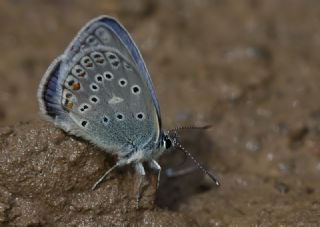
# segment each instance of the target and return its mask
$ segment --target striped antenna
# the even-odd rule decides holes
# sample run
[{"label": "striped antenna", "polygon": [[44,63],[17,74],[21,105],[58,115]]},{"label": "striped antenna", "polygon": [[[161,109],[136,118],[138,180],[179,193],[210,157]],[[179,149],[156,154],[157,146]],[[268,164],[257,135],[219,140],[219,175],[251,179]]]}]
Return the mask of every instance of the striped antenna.
[{"label": "striped antenna", "polygon": [[220,186],[220,184],[216,177],[212,174],[202,165],[192,156],[190,152],[189,152],[176,140],[174,140],[174,144],[190,158],[194,163],[197,167],[198,168],[205,174],[210,177],[215,184],[216,186]]}]

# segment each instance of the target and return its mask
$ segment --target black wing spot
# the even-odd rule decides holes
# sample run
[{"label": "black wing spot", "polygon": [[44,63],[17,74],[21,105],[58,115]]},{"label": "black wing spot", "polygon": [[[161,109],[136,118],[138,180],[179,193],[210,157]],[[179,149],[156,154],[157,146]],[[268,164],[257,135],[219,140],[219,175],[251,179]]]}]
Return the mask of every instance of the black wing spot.
[{"label": "black wing spot", "polygon": [[115,68],[119,67],[120,63],[119,61],[115,60],[116,61],[112,61],[111,63]]},{"label": "black wing spot", "polygon": [[95,76],[95,80],[99,83],[100,83],[104,80],[103,79],[102,75],[98,74]]},{"label": "black wing spot", "polygon": [[103,124],[107,125],[109,122],[109,118],[106,116],[105,115],[102,119]]},{"label": "black wing spot", "polygon": [[133,85],[135,86],[132,86],[131,90],[133,94],[138,95],[136,94],[140,94],[141,90],[139,86],[137,85]]},{"label": "black wing spot", "polygon": [[128,71],[132,71],[132,69],[130,65],[128,63],[124,62],[123,63],[124,68]]},{"label": "black wing spot", "polygon": [[120,61],[118,56],[114,53],[110,52],[106,52],[106,56],[109,62],[113,68],[117,69],[120,65]]},{"label": "black wing spot", "polygon": [[92,96],[91,95],[90,100],[92,103],[97,103],[99,100],[100,99],[96,96]]},{"label": "black wing spot", "polygon": [[124,120],[124,115],[121,113],[117,113],[116,116],[117,120],[121,121]]},{"label": "black wing spot", "polygon": [[113,79],[114,77],[112,73],[110,72],[104,72],[104,78],[105,76],[106,80],[110,80],[109,81]]},{"label": "black wing spot", "polygon": [[97,84],[93,83],[90,85],[91,90],[94,91],[98,91],[99,90],[99,86]]},{"label": "black wing spot", "polygon": [[137,113],[135,117],[136,117],[136,119],[141,121],[145,119],[145,114],[141,112],[140,112],[138,113]]},{"label": "black wing spot", "polygon": [[74,83],[75,81],[74,80],[70,80],[69,82],[68,80],[68,85],[71,87]]},{"label": "black wing spot", "polygon": [[87,69],[92,69],[94,68],[94,64],[90,57],[86,56],[84,56],[81,60],[81,65],[82,65]]},{"label": "black wing spot", "polygon": [[117,59],[117,56],[115,54],[111,53],[109,54],[108,55],[108,59],[112,60]]},{"label": "black wing spot", "polygon": [[97,46],[99,43],[98,39],[94,36],[92,35],[91,35],[86,39],[86,43],[91,46]]},{"label": "black wing spot", "polygon": [[121,87],[125,87],[127,84],[128,83],[126,79],[123,78],[119,80],[119,86]]},{"label": "black wing spot", "polygon": [[78,77],[85,77],[87,74],[85,70],[79,65],[75,65],[71,71],[73,75],[77,76]]},{"label": "black wing spot", "polygon": [[85,111],[89,110],[90,106],[91,105],[85,103],[83,104],[79,107],[79,111],[81,112],[85,112]]},{"label": "black wing spot", "polygon": [[103,65],[107,62],[106,61],[102,53],[98,52],[95,52],[91,53],[91,56],[94,61],[98,64]]},{"label": "black wing spot", "polygon": [[86,127],[86,126],[88,122],[84,120],[81,122],[81,125],[84,127]]}]

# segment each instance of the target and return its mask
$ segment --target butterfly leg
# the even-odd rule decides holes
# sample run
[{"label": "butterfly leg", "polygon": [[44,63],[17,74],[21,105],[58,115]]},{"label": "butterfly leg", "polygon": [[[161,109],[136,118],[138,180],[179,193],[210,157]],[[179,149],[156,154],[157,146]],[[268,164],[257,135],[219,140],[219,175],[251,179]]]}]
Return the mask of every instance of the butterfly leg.
[{"label": "butterfly leg", "polygon": [[120,166],[119,162],[118,164],[117,162],[116,164],[106,171],[102,177],[100,177],[100,179],[93,185],[92,190],[95,190],[98,185],[104,180],[106,176],[116,168]]},{"label": "butterfly leg", "polygon": [[173,170],[175,169],[170,168],[165,171],[165,173],[167,177],[171,177],[172,178],[181,176],[189,174],[197,170],[197,167],[193,166],[191,167],[190,167],[178,170]]},{"label": "butterfly leg", "polygon": [[136,171],[139,175],[139,185],[138,192],[136,200],[136,209],[140,208],[139,207],[140,200],[142,193],[143,186],[145,175],[146,175],[145,170],[142,163],[136,163],[134,166]]},{"label": "butterfly leg", "polygon": [[162,169],[158,162],[154,160],[149,161],[148,163],[150,167],[151,168],[157,171],[158,171],[157,182],[157,189],[158,189],[160,181],[161,169]]}]

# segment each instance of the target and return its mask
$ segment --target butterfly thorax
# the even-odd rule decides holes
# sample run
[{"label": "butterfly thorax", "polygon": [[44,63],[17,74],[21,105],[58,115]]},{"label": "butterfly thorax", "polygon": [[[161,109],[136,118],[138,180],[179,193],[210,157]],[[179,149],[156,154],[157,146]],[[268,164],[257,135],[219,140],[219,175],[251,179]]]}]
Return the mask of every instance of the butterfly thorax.
[{"label": "butterfly thorax", "polygon": [[154,142],[154,140],[151,140],[150,143],[146,144],[144,147],[140,148],[137,147],[132,149],[131,152],[130,152],[123,156],[118,156],[119,160],[124,162],[128,164],[131,163],[143,162],[147,162],[151,160],[156,160],[160,157],[163,152],[171,148],[173,144],[172,140],[167,133],[163,132],[161,132],[157,142]]}]

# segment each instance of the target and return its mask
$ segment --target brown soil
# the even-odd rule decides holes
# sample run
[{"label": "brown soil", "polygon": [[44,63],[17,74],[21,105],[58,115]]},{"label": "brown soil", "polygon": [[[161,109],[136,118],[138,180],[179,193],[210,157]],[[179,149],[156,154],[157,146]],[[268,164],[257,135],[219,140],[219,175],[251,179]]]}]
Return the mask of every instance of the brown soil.
[{"label": "brown soil", "polygon": [[[93,1],[5,0],[0,2],[1,53],[0,72],[0,226],[152,226],[320,226],[320,108],[319,103],[320,89],[320,1],[283,0],[255,1],[250,0],[150,1],[145,0],[125,1]],[[181,135],[186,148],[203,163],[215,172],[223,186],[216,188],[209,179],[197,171],[187,175],[175,178],[162,177],[160,187],[155,194],[156,175],[149,169],[147,182],[139,211],[134,208],[136,176],[130,167],[116,171],[96,191],[91,191],[91,186],[114,161],[112,157],[85,141],[71,136],[39,119],[36,91],[40,80],[50,62],[62,52],[77,31],[90,19],[101,14],[111,15],[119,19],[131,33],[143,54],[157,92],[165,128],[171,128],[181,125],[194,125],[213,124],[212,130],[204,131],[186,131]],[[161,160],[162,167],[179,169],[190,165],[189,161],[181,165],[184,156],[177,151],[163,156]]]}]

